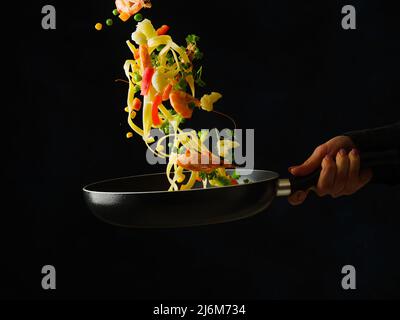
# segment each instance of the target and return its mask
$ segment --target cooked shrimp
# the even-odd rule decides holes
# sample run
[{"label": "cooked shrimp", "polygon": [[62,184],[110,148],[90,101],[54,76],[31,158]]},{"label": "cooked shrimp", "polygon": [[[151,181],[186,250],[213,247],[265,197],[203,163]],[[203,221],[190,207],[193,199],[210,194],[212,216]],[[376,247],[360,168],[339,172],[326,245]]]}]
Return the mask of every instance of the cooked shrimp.
[{"label": "cooked shrimp", "polygon": [[197,153],[199,152],[190,152],[189,150],[184,154],[178,156],[177,163],[178,165],[186,170],[201,172],[210,173],[217,169],[222,168],[235,168],[234,164],[221,162],[220,158],[217,157],[209,152]]},{"label": "cooked shrimp", "polygon": [[188,105],[193,102],[196,106],[200,106],[200,101],[189,94],[185,92],[181,91],[172,91],[169,96],[170,100],[170,102],[175,111],[180,114],[183,118],[191,118],[193,111],[193,109]]},{"label": "cooked shrimp", "polygon": [[141,10],[143,8],[151,8],[151,1],[149,0],[117,0],[115,1],[117,9],[119,13],[123,13],[127,15],[131,16],[135,14]]}]

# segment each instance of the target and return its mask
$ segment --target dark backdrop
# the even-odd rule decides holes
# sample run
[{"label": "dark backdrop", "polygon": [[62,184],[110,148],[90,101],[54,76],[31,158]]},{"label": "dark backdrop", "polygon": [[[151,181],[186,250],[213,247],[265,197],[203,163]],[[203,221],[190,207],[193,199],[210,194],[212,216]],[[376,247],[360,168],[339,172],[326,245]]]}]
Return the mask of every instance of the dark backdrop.
[{"label": "dark backdrop", "polygon": [[[20,298],[199,298],[400,298],[399,225],[399,189],[372,185],[351,197],[335,200],[312,197],[301,207],[293,208],[283,199],[278,199],[269,210],[250,219],[223,225],[177,230],[126,230],[107,225],[98,220],[85,208],[80,187],[95,180],[164,170],[145,163],[145,149],[140,139],[125,140],[128,128],[123,110],[126,93],[126,85],[114,83],[115,78],[123,78],[122,66],[129,53],[124,43],[133,31],[133,23],[118,23],[100,32],[94,31],[94,24],[112,16],[113,1],[29,1],[13,15],[14,21],[7,31],[15,41],[8,51],[18,60],[12,66],[12,102],[1,106],[7,112],[1,124],[7,131],[4,150],[3,182],[9,192],[4,199],[3,222],[1,296]],[[145,12],[157,25],[170,24],[172,36],[182,42],[187,33],[199,34],[205,55],[205,78],[210,89],[224,93],[219,109],[235,117],[240,128],[256,128],[256,167],[274,170],[287,177],[287,167],[301,161],[320,143],[345,131],[382,125],[398,120],[400,102],[398,91],[400,64],[398,12],[387,2],[374,0],[356,1],[259,1],[239,3],[235,1],[154,1],[154,9]],[[52,263],[57,268],[57,291],[45,292],[41,289],[41,266]],[[357,268],[357,291],[346,292],[341,289],[341,268],[348,263]],[[357,9],[357,31],[344,31],[341,27],[341,7],[352,3]],[[41,7],[49,3],[55,5],[57,12],[57,30],[47,31],[41,29]]]}]

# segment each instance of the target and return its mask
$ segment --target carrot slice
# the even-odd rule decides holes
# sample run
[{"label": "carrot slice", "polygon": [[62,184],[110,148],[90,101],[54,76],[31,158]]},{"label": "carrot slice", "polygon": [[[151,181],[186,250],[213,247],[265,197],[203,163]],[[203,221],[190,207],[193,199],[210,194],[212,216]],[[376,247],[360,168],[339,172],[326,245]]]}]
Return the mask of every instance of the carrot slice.
[{"label": "carrot slice", "polygon": [[158,36],[167,34],[168,30],[169,32],[170,27],[168,25],[165,25],[161,26],[156,32]]}]

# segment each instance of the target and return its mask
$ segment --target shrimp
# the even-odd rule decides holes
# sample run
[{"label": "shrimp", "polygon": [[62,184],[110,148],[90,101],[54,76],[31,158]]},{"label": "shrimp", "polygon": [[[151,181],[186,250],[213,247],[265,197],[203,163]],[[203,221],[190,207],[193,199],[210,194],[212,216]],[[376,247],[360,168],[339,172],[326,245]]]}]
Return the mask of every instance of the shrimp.
[{"label": "shrimp", "polygon": [[197,153],[199,152],[191,152],[188,149],[185,154],[178,155],[177,164],[186,170],[208,173],[210,173],[219,168],[231,169],[235,168],[234,164],[221,162],[220,158],[216,157],[216,156],[209,152]]},{"label": "shrimp", "polygon": [[172,91],[169,96],[170,102],[175,111],[179,114],[184,118],[191,118],[193,111],[193,110],[189,105],[190,103],[194,103],[198,108],[200,105],[200,101],[189,94],[185,92],[181,91]]},{"label": "shrimp", "polygon": [[117,0],[115,1],[116,7],[119,13],[131,16],[137,13],[143,8],[151,8],[151,1],[149,0]]}]

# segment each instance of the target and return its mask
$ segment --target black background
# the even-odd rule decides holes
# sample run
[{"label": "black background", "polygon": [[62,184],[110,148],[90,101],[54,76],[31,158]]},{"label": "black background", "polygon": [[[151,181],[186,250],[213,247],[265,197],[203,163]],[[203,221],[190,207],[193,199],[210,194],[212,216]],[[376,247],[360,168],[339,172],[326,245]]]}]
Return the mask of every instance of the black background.
[{"label": "black background", "polygon": [[[150,167],[145,160],[145,148],[139,139],[124,139],[128,128],[123,110],[126,97],[126,86],[113,81],[124,77],[122,66],[130,54],[124,43],[134,29],[134,22],[123,24],[116,20],[113,27],[96,32],[93,25],[112,16],[113,1],[54,1],[28,1],[13,15],[14,21],[6,31],[14,40],[9,51],[16,60],[10,82],[11,103],[5,103],[2,124],[7,133],[4,145],[3,183],[9,192],[3,199],[1,296],[8,298],[135,298],[167,299],[180,298],[269,299],[346,298],[400,298],[399,224],[399,188],[369,186],[352,197],[335,200],[312,197],[301,207],[291,207],[285,199],[277,199],[269,210],[250,219],[223,225],[175,230],[126,230],[107,225],[97,220],[86,208],[80,190],[87,183],[107,178],[161,171],[163,167]],[[272,169],[287,177],[287,167],[300,162],[320,143],[344,131],[373,127],[394,122],[400,118],[398,89],[400,69],[400,57],[398,12],[389,2],[379,1],[226,1],[153,1],[154,8],[143,13],[157,25],[168,24],[175,39],[182,44],[187,33],[199,34],[205,57],[204,64],[207,87],[225,94],[218,109],[233,116],[241,128],[254,128],[256,132],[256,168]],[[349,263],[357,268],[357,291],[347,292],[341,289],[341,267]],[[46,292],[41,289],[41,267],[47,264],[55,265],[57,272],[57,291]],[[357,8],[357,30],[346,31],[341,28],[341,7],[350,3]],[[57,8],[57,30],[41,29],[41,7],[51,3]]]}]

